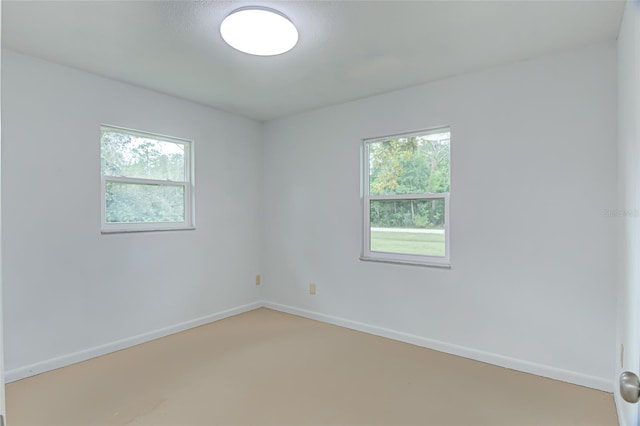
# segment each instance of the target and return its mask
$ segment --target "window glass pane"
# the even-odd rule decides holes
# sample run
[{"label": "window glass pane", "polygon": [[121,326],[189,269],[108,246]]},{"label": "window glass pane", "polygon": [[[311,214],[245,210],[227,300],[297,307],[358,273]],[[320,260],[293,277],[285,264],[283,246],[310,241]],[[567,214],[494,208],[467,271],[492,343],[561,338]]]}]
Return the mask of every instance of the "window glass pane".
[{"label": "window glass pane", "polygon": [[101,136],[101,151],[102,175],[111,176],[178,181],[187,181],[186,175],[187,171],[185,154],[186,144],[159,140],[151,138],[142,137],[112,130],[104,129]]},{"label": "window glass pane", "polygon": [[136,223],[159,222],[185,222],[185,200],[184,187],[171,185],[151,185],[106,181],[105,185],[106,223]]},{"label": "window glass pane", "polygon": [[445,231],[444,227],[445,213],[445,201],[443,197],[434,199],[404,200],[370,200],[370,251],[407,254],[437,256],[445,256]]},{"label": "window glass pane", "polygon": [[369,143],[369,195],[413,194],[428,193],[444,193],[449,192],[450,177],[450,131],[441,131],[443,132],[384,140]]}]

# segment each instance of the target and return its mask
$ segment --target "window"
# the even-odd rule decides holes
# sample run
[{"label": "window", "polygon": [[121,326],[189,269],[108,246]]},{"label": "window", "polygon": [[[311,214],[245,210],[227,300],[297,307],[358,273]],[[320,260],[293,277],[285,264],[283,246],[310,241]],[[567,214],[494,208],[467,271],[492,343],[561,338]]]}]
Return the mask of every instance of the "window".
[{"label": "window", "polygon": [[449,202],[450,180],[450,131],[447,127],[421,132],[367,140],[363,141],[363,246],[362,260],[369,260],[439,266],[449,266]]},{"label": "window", "polygon": [[187,140],[101,125],[102,220],[102,233],[183,229],[193,228],[192,175],[192,142]]}]

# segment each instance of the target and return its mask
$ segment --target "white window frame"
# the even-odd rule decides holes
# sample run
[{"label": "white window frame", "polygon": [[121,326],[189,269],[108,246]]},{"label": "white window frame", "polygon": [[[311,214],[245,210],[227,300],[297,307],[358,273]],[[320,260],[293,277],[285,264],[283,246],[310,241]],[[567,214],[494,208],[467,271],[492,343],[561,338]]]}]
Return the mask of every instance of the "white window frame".
[{"label": "white window frame", "polygon": [[[106,131],[125,133],[129,135],[151,139],[183,145],[185,154],[185,176],[189,180],[181,181],[135,178],[119,176],[106,176],[102,174],[102,166],[100,171],[101,175],[101,234],[117,233],[186,230],[195,230],[194,207],[194,152],[193,141],[185,139],[108,125],[100,125],[100,135]],[[107,223],[106,218],[106,184],[110,182],[115,182],[144,185],[171,186],[183,187],[184,191],[185,215],[185,220],[181,222],[155,222],[133,223]]]},{"label": "white window frame", "polygon": [[[362,237],[362,251],[360,260],[436,267],[451,268],[450,257],[450,192],[444,193],[431,193],[388,195],[370,195],[370,144],[387,140],[441,133],[445,131],[451,133],[450,127],[440,127],[433,129],[373,138],[363,139],[361,148],[362,172],[362,185],[361,192],[363,220]],[[423,200],[425,199],[444,199],[445,207],[444,229],[445,235],[445,256],[435,256],[371,251],[371,234],[370,209],[371,201],[382,200]]]}]

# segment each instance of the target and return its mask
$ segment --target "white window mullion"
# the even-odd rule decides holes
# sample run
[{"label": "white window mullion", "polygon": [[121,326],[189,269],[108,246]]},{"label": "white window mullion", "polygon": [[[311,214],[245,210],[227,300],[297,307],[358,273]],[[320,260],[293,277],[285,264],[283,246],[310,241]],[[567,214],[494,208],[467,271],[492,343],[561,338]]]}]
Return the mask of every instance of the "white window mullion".
[{"label": "white window mullion", "polygon": [[106,181],[146,185],[171,186],[185,186],[189,184],[188,182],[184,181],[177,181],[165,180],[151,179],[133,178],[117,176],[105,176],[102,178]]},{"label": "white window mullion", "polygon": [[368,197],[372,200],[394,200],[399,201],[408,200],[431,199],[444,199],[448,193],[426,193],[422,194],[410,194],[376,195],[371,195]]}]

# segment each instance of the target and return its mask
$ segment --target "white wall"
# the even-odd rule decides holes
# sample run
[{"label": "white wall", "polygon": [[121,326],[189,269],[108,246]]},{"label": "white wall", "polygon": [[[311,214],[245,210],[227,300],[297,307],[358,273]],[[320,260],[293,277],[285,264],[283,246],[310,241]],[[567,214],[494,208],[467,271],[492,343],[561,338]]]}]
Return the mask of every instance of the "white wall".
[{"label": "white wall", "polygon": [[[260,271],[260,248],[255,239],[259,233],[261,160],[260,123],[9,51],[2,51],[2,206],[6,364],[9,380],[162,334],[205,317],[260,300],[253,276]],[[100,185],[99,126],[104,123],[195,140],[196,231],[100,235]],[[120,341],[141,335],[139,339]]]},{"label": "white wall", "polygon": [[[5,381],[4,368],[4,328],[3,321],[4,313],[2,299],[2,295],[3,291],[2,286],[2,266],[1,243],[0,246],[0,424],[4,422],[4,417],[6,413],[5,396],[5,389],[4,385]],[[0,0],[0,43],[1,45],[2,2],[2,0]],[[0,149],[1,147],[1,135],[0,133]],[[1,228],[0,230],[0,243],[1,241]],[[2,222],[0,218],[0,229]],[[0,70],[2,68],[0,63]],[[1,104],[0,106],[0,112],[1,110]]]},{"label": "white wall", "polygon": [[[640,138],[638,121],[640,112],[640,2],[627,2],[618,39],[618,111],[619,117],[618,140],[619,162],[619,205],[622,212],[628,212],[620,218],[621,232],[621,252],[619,268],[618,311],[618,320],[617,353],[614,383],[616,383],[621,372],[625,370],[640,374],[640,328],[640,315],[638,307],[640,306],[640,218],[635,212],[640,211]],[[616,386],[615,396],[621,425],[637,425],[637,404],[633,405],[623,401]],[[623,364],[620,360],[621,343],[624,344]]]},{"label": "white wall", "polygon": [[[616,220],[605,216],[605,210],[616,207],[616,48],[610,43],[453,78],[274,121],[265,125],[264,211],[266,228],[264,297],[280,309],[387,335],[511,367],[611,391],[614,357]],[[361,225],[360,190],[360,139],[447,125],[452,128],[451,227],[452,270],[359,261]],[[317,282],[317,296],[308,295],[308,285]]]}]

